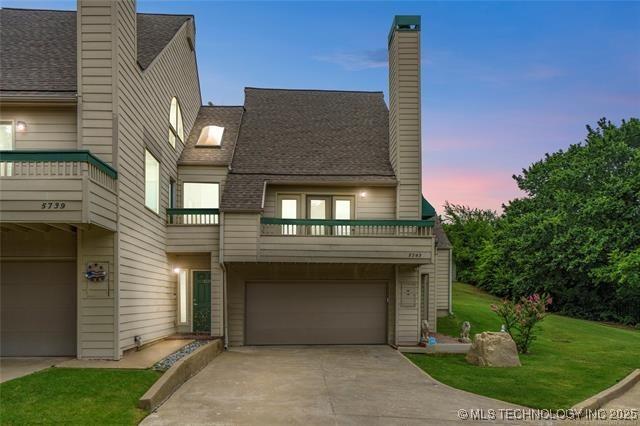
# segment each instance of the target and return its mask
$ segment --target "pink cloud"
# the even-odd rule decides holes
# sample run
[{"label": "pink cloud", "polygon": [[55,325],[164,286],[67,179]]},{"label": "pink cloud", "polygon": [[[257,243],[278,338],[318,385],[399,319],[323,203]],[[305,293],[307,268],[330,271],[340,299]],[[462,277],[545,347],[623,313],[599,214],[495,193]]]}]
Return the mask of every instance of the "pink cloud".
[{"label": "pink cloud", "polygon": [[482,170],[446,168],[428,168],[423,171],[423,193],[440,214],[442,211],[442,206],[445,201],[456,204],[462,204],[477,208],[492,209],[501,212],[501,205],[514,198],[523,196],[512,177],[513,173],[507,170]]}]

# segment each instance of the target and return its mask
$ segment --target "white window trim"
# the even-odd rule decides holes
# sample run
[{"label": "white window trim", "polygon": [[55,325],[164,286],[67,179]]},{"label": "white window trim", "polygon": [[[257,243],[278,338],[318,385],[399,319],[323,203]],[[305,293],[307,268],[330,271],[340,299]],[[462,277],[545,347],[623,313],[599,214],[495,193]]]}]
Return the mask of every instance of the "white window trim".
[{"label": "white window trim", "polygon": [[[144,183],[144,206],[150,211],[157,215],[160,215],[161,199],[161,178],[162,174],[161,169],[161,162],[149,149],[145,148],[144,151],[144,171],[143,175]],[[153,207],[148,206],[147,201],[147,194],[146,190],[147,180],[147,166],[146,161],[147,157],[147,153],[153,158],[155,159],[158,164],[158,178],[157,201],[157,212]]]}]

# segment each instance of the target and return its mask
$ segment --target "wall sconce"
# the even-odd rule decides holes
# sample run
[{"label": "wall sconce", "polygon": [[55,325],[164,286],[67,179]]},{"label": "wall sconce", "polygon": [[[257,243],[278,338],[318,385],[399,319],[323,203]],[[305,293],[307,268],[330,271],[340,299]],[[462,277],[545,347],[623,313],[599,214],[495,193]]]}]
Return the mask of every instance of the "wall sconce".
[{"label": "wall sconce", "polygon": [[16,131],[19,132],[23,132],[27,130],[27,126],[26,122],[22,121],[17,121],[16,124]]},{"label": "wall sconce", "polygon": [[367,192],[365,191],[361,191],[359,195],[360,195],[361,198],[363,198],[367,196]]},{"label": "wall sconce", "polygon": [[173,270],[174,273],[179,274],[181,272],[181,268],[177,267],[176,266]]}]

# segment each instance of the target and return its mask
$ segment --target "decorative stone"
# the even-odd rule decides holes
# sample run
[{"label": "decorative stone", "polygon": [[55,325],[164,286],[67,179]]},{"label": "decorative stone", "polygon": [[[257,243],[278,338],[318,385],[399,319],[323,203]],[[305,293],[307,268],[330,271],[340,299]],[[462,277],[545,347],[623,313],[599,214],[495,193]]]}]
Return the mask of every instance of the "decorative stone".
[{"label": "decorative stone", "polygon": [[466,357],[467,362],[475,365],[491,367],[510,367],[521,366],[517,350],[516,344],[508,333],[496,332],[484,332],[480,334],[476,334],[472,345]]},{"label": "decorative stone", "polygon": [[469,337],[471,326],[471,325],[468,321],[464,321],[462,325],[461,331],[461,335],[459,339],[458,338],[459,342],[469,344],[467,343],[471,343],[471,339]]}]

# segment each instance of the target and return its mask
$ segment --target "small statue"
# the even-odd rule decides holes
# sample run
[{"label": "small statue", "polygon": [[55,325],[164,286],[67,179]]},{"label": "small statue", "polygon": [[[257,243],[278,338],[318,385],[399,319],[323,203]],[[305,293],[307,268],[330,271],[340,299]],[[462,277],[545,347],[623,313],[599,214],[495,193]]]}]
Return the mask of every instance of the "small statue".
[{"label": "small statue", "polygon": [[459,340],[459,342],[464,343],[471,343],[471,339],[469,337],[471,326],[471,325],[468,321],[464,321],[462,325],[461,332],[461,336]]},{"label": "small statue", "polygon": [[423,320],[421,326],[421,341],[424,342],[428,342],[429,340],[429,336],[431,332],[430,325],[428,321],[429,320]]}]

